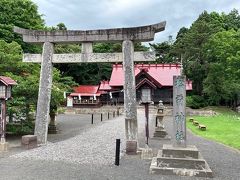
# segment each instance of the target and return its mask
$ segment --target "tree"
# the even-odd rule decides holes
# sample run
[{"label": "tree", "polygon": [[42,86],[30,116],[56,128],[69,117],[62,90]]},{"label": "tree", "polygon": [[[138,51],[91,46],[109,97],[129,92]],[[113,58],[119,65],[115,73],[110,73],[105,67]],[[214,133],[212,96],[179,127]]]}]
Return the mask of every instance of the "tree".
[{"label": "tree", "polygon": [[[28,63],[22,63],[22,49],[20,45],[16,42],[8,43],[0,39],[0,75],[8,76],[12,78],[17,81],[18,85],[13,88],[13,100],[9,102],[8,107],[11,113],[15,115],[17,118],[21,119],[26,122],[32,121],[33,117],[30,116],[31,112],[36,110],[37,101],[38,97],[39,79],[40,66],[38,64]],[[63,91],[70,91],[72,86],[77,84],[69,77],[63,77],[60,73],[60,71],[55,68],[53,70],[53,83],[51,100],[50,104],[50,112],[55,114],[58,106],[63,103],[64,99],[63,98]]]},{"label": "tree", "polygon": [[[18,116],[23,116],[27,119],[30,119],[29,113],[30,111],[30,106],[36,104],[38,89],[39,69],[40,71],[39,65],[33,64],[23,63],[22,60],[22,50],[21,46],[17,43],[16,42],[8,43],[2,40],[0,40],[0,74],[2,75],[9,76],[16,80],[18,84],[17,86],[13,88],[13,95],[14,99],[15,100],[10,103],[10,108],[15,109],[13,113],[17,114],[21,114]],[[15,107],[13,106],[19,106],[17,107],[13,108]]]},{"label": "tree", "polygon": [[151,44],[150,43],[150,47],[151,47],[155,50],[156,54],[156,62],[159,63],[176,63],[180,61],[180,60],[181,59],[176,57],[177,54],[173,52],[173,46],[167,42],[161,42],[163,43]]},{"label": "tree", "polygon": [[224,20],[224,29],[227,30],[233,29],[237,31],[240,27],[240,15],[238,14],[238,10],[234,9],[227,15],[223,13],[222,15]]},{"label": "tree", "polygon": [[63,94],[65,93],[63,92],[68,92],[72,91],[72,87],[77,85],[73,80],[73,78],[71,77],[62,77],[60,73],[60,71],[55,68],[54,67],[53,76],[53,83],[51,95],[50,108],[50,113],[49,113],[52,120],[54,120],[59,106],[63,104],[64,104],[65,100]]},{"label": "tree", "polygon": [[[232,29],[232,30],[219,32],[212,36],[206,44],[204,48],[206,52],[206,56],[205,56],[208,61],[210,65],[208,72],[207,78],[204,85],[204,91],[209,97],[213,98],[212,93],[217,93],[220,99],[214,98],[216,100],[216,104],[219,104],[220,100],[231,102],[231,106],[236,106],[237,101],[239,97],[240,87],[240,46],[240,31],[236,31]],[[217,92],[216,89],[220,89]]]},{"label": "tree", "polygon": [[177,56],[182,56],[183,58],[184,73],[193,81],[193,86],[194,92],[198,95],[202,95],[203,89],[203,82],[206,77],[206,73],[208,63],[204,57],[205,52],[203,48],[205,44],[212,35],[222,30],[223,30],[223,19],[218,13],[214,12],[208,14],[205,10],[192,25],[188,30],[184,28],[178,34],[178,38],[174,45],[173,50],[177,53],[182,53]]},{"label": "tree", "polygon": [[26,43],[22,42],[22,37],[14,33],[13,32],[13,26],[17,26],[22,28],[31,29],[44,29],[44,21],[41,16],[38,12],[38,8],[37,5],[30,0],[0,0],[0,10],[1,14],[0,19],[0,39],[5,40],[3,41],[10,42],[15,41],[22,46],[24,52],[39,52],[42,50],[37,46],[30,45]]}]

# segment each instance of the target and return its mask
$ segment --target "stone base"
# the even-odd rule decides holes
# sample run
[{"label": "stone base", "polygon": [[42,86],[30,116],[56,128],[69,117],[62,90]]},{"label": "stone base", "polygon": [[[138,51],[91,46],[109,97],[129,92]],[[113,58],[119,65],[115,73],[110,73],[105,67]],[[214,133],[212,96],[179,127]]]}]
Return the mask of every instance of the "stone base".
[{"label": "stone base", "polygon": [[37,140],[37,136],[35,135],[24,135],[26,136],[22,136],[22,142],[21,140],[22,147],[27,148],[25,149],[30,149],[38,147]]},{"label": "stone base", "polygon": [[58,129],[57,129],[56,125],[49,125],[48,128],[48,134],[57,134],[58,133]]},{"label": "stone base", "polygon": [[165,138],[167,135],[168,134],[164,128],[160,127],[156,127],[155,130],[153,137],[156,138]]},{"label": "stone base", "polygon": [[150,139],[157,140],[171,140],[171,136],[168,135],[162,138],[163,137],[153,137]]},{"label": "stone base", "polygon": [[199,157],[199,152],[197,148],[195,147],[197,146],[187,145],[187,147],[174,147],[173,145],[169,144],[164,144],[163,146],[162,153],[163,157],[167,157],[180,158],[187,158],[198,159]]},{"label": "stone base", "polygon": [[0,143],[0,152],[4,152],[8,151],[9,147],[9,146],[8,142],[3,142],[5,143]]},{"label": "stone base", "polygon": [[153,174],[175,175],[187,176],[208,177],[213,177],[213,174],[207,163],[202,157],[198,150],[195,146],[188,146],[185,148],[174,147],[171,145],[164,145],[162,150],[159,151],[157,157],[153,157],[150,168],[150,173]]},{"label": "stone base", "polygon": [[137,141],[133,140],[128,140],[130,141],[126,141],[126,154],[131,155],[136,155],[137,153]]}]

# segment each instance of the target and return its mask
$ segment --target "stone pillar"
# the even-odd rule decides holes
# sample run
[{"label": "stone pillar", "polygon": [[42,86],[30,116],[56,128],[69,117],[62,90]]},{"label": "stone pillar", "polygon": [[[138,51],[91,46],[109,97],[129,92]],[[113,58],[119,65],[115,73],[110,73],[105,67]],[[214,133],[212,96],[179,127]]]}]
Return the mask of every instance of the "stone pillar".
[{"label": "stone pillar", "polygon": [[186,147],[186,115],[185,111],[186,103],[186,80],[185,76],[174,76],[173,79],[173,107],[174,133],[175,136],[173,145],[176,147]]},{"label": "stone pillar", "polygon": [[39,86],[39,90],[37,106],[37,112],[35,126],[35,135],[37,135],[37,139],[39,144],[45,144],[47,140],[48,125],[49,119],[49,110],[51,97],[52,77],[52,59],[54,51],[54,46],[53,44],[49,42],[45,42],[43,45],[43,49],[41,66],[40,79]]},{"label": "stone pillar", "polygon": [[138,130],[137,121],[137,117],[136,96],[135,80],[134,65],[134,46],[132,41],[126,40],[124,40],[122,46],[123,60],[124,80],[125,78],[124,85],[124,101],[125,121],[125,125],[126,141],[127,139],[126,146],[126,151],[130,153],[136,153],[137,147],[137,136]]},{"label": "stone pillar", "polygon": [[93,51],[92,42],[86,42],[82,43],[82,45],[81,52],[85,54],[86,53],[93,53]]}]

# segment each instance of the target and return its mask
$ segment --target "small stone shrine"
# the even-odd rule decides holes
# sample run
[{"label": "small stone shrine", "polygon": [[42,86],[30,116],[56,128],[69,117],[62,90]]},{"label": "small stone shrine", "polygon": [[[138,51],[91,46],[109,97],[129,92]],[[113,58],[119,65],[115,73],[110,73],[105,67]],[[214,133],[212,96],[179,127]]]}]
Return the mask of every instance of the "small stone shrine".
[{"label": "small stone shrine", "polygon": [[171,138],[167,137],[167,133],[168,134],[165,129],[163,123],[163,119],[165,115],[165,106],[164,106],[162,101],[160,100],[158,105],[156,117],[155,130],[153,137],[159,139],[169,139]]},{"label": "small stone shrine", "polygon": [[159,150],[157,157],[153,157],[150,167],[150,173],[155,174],[175,175],[188,176],[209,177],[213,177],[213,174],[207,163],[203,158],[198,150],[196,146],[191,145],[187,145],[186,138],[186,116],[185,112],[186,102],[186,83],[185,76],[181,75],[182,76],[174,76],[173,79],[173,121],[175,138],[174,139],[173,145],[169,144],[164,144],[162,150]]}]

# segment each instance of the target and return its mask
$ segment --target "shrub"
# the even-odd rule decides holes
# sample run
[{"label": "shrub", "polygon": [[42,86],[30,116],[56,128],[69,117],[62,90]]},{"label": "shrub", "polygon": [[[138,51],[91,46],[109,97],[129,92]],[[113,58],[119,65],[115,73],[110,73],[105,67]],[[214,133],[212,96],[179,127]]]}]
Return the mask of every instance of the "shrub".
[{"label": "shrub", "polygon": [[208,104],[204,101],[206,100],[201,96],[195,95],[191,95],[193,96],[187,96],[186,100],[186,104],[187,106],[192,108],[194,109],[198,109],[206,106]]},{"label": "shrub", "polygon": [[9,123],[8,123],[6,127],[7,133],[15,135],[20,135],[33,134],[33,130],[34,128],[33,124],[27,123],[23,124]]}]

